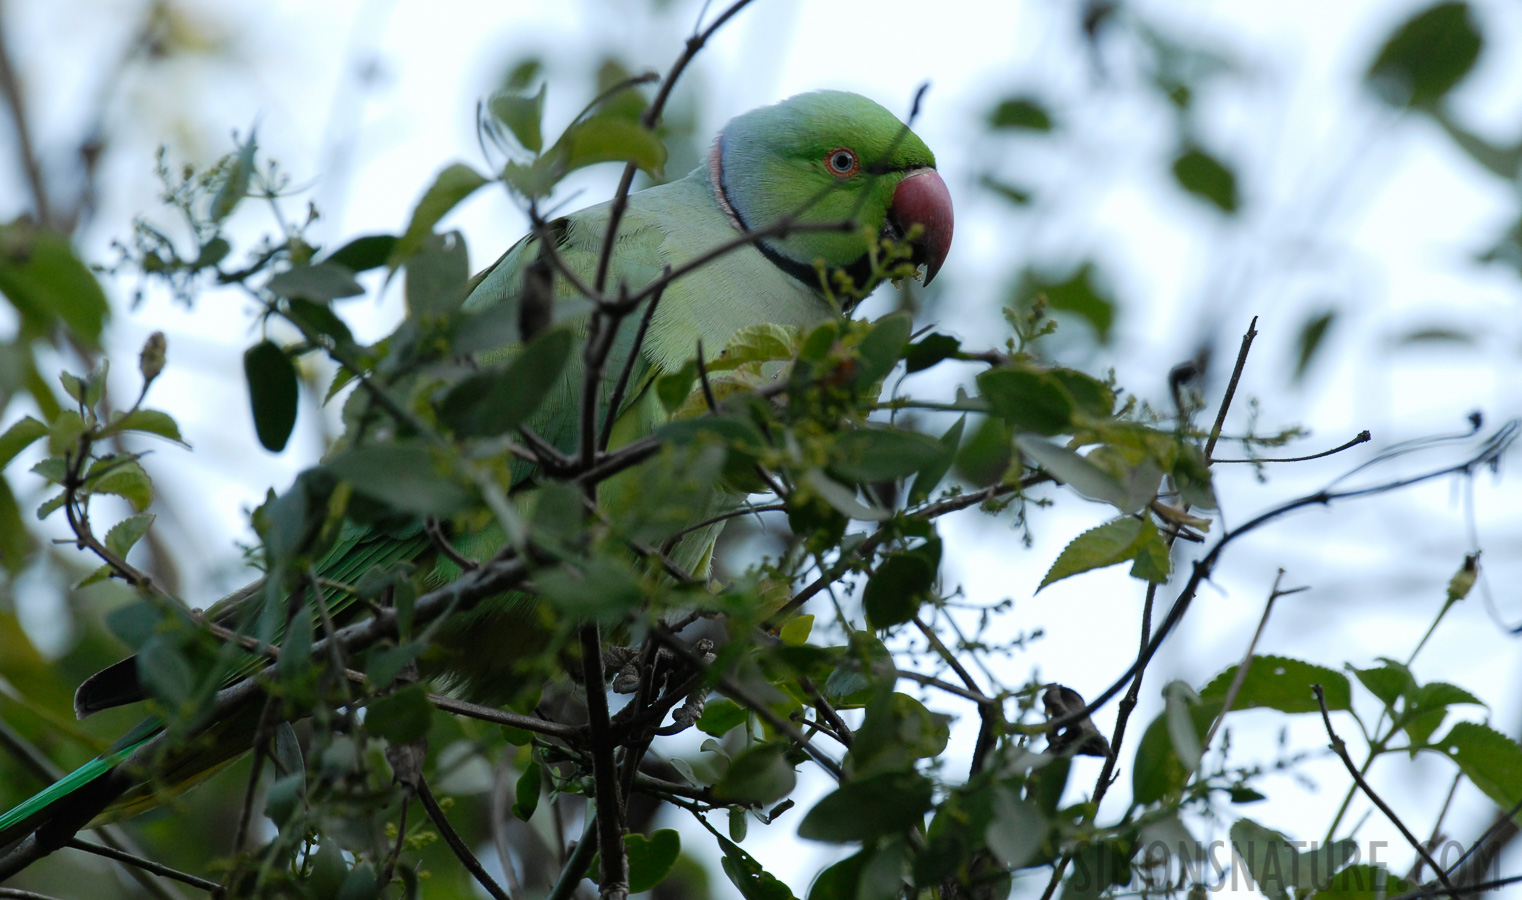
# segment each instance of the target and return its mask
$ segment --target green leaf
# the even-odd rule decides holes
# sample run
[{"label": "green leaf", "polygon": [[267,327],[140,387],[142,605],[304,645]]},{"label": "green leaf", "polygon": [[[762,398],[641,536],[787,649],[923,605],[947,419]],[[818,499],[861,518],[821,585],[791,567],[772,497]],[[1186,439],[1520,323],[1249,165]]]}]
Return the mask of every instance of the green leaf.
[{"label": "green leaf", "polygon": [[1185,771],[1192,772],[1198,770],[1203,753],[1200,736],[1195,732],[1193,710],[1200,705],[1201,698],[1183,681],[1172,681],[1166,685],[1162,691],[1165,703],[1164,718],[1172,747],[1177,758]]},{"label": "green leaf", "polygon": [[315,629],[315,617],[310,603],[300,603],[291,615],[289,623],[280,642],[280,656],[276,663],[277,674],[286,685],[293,686],[307,684],[314,674],[312,667],[312,646]]},{"label": "green leaf", "polygon": [[733,842],[720,836],[715,836],[724,855],[721,862],[724,872],[739,891],[744,900],[794,900],[793,895],[785,884],[763,869],[760,863]]},{"label": "green leaf", "polygon": [[834,864],[822,871],[815,880],[808,893],[808,900],[858,900],[862,871],[869,855],[867,851],[863,851]]},{"label": "green leaf", "polygon": [[1365,77],[1367,86],[1385,102],[1398,107],[1420,108],[1434,106],[1468,74],[1478,58],[1483,42],[1468,3],[1450,1],[1433,5],[1406,22],[1391,35],[1371,65]]},{"label": "green leaf", "polygon": [[328,256],[323,262],[343,267],[352,273],[356,273],[378,268],[387,264],[399,240],[393,235],[379,234],[363,236],[354,239]]},{"label": "green leaf", "polygon": [[782,744],[762,744],[752,747],[733,759],[724,775],[713,788],[714,798],[728,802],[767,804],[780,799],[791,792],[796,783],[796,773],[785,757],[787,747]]},{"label": "green leaf", "polygon": [[515,792],[516,800],[512,810],[514,815],[522,821],[528,821],[536,810],[540,797],[543,778],[542,767],[538,761],[531,761],[525,768],[516,783]]},{"label": "green leaf", "polygon": [[949,358],[953,358],[960,350],[960,341],[952,336],[932,332],[908,347],[904,357],[907,372],[912,374],[929,368]]},{"label": "green leaf", "polygon": [[432,234],[433,227],[457,205],[489,181],[466,165],[456,163],[445,169],[423,195],[414,209],[406,231],[391,249],[387,264],[393,270],[409,260],[424,244]]},{"label": "green leaf", "polygon": [[1413,886],[1381,865],[1369,864],[1355,864],[1342,870],[1320,885],[1315,895],[1318,900],[1384,900],[1411,892]]},{"label": "green leaf", "polygon": [[551,152],[561,151],[562,175],[593,164],[612,161],[626,161],[635,163],[638,168],[651,175],[659,175],[666,160],[666,149],[657,134],[634,121],[612,115],[598,115],[586,119],[568,129]]},{"label": "green leaf", "polygon": [[493,436],[513,431],[537,409],[551,390],[562,383],[561,376],[573,345],[573,336],[569,328],[554,328],[545,332],[530,342],[516,358],[504,368],[480,373],[464,380],[447,394],[439,405],[439,418],[458,434],[464,436]]},{"label": "green leaf", "polygon": [[831,479],[818,469],[813,469],[804,473],[801,480],[812,490],[814,494],[838,512],[849,518],[864,521],[883,521],[892,517],[892,511],[878,506],[868,506],[860,501],[855,490]]},{"label": "green leaf", "polygon": [[333,311],[328,305],[304,300],[289,300],[288,305],[288,316],[295,324],[307,331],[330,338],[337,347],[346,347],[353,345],[354,339],[347,325]]},{"label": "green leaf", "polygon": [[673,829],[656,830],[648,839],[637,833],[625,834],[624,839],[629,869],[629,891],[636,894],[650,891],[668,875],[679,857],[681,848],[679,833]]},{"label": "green leaf", "polygon": [[144,408],[137,408],[115,418],[102,431],[102,436],[109,436],[116,433],[132,431],[151,434],[162,437],[187,447],[189,446],[181,437],[177,424],[169,414],[159,410]]},{"label": "green leaf", "polygon": [[747,710],[727,698],[721,698],[707,703],[702,714],[696,724],[699,730],[714,737],[721,737],[747,721],[749,715]]},{"label": "green leaf", "polygon": [[939,441],[945,452],[941,458],[922,467],[916,474],[906,502],[911,507],[928,500],[931,494],[939,485],[952,465],[960,445],[967,417],[963,415],[942,436]]},{"label": "green leaf", "polygon": [[810,635],[815,618],[813,614],[797,615],[785,623],[780,630],[779,636],[784,645],[795,647],[805,645]]},{"label": "green leaf", "polygon": [[91,493],[116,495],[127,499],[136,511],[141,512],[152,502],[152,482],[146,471],[134,460],[117,457],[109,460],[112,464],[106,473],[93,480],[87,476],[87,488]]},{"label": "green leaf", "polygon": [[1013,455],[1012,437],[1004,420],[990,415],[984,419],[972,436],[957,453],[955,464],[960,475],[976,487],[984,487],[998,482],[1009,470]]},{"label": "green leaf", "polygon": [[935,569],[921,554],[891,554],[881,563],[869,579],[863,593],[863,605],[870,626],[874,629],[882,629],[910,621],[917,613],[919,607],[930,595],[936,575]]},{"label": "green leaf", "polygon": [[1260,892],[1272,900],[1290,900],[1290,889],[1295,886],[1295,872],[1299,851],[1283,835],[1244,818],[1233,824],[1229,831],[1233,851],[1242,861]]},{"label": "green leaf", "polygon": [[1123,516],[1082,533],[1067,545],[1048,571],[1038,587],[1038,591],[1051,583],[1084,572],[1132,560],[1141,544],[1146,538],[1143,521],[1133,517]]},{"label": "green leaf", "polygon": [[1096,267],[1092,261],[1084,261],[1070,276],[1062,280],[1028,274],[1019,294],[1028,300],[1037,297],[1044,297],[1052,309],[1072,313],[1092,325],[1099,343],[1108,344],[1114,323],[1116,304],[1115,299],[1102,289],[1096,277]]},{"label": "green leaf", "polygon": [[49,428],[48,452],[56,456],[68,452],[72,454],[78,450],[77,443],[86,430],[86,423],[79,413],[71,409],[65,409],[55,416]]},{"label": "green leaf", "polygon": [[256,130],[250,133],[249,139],[238,148],[238,152],[229,158],[221,172],[222,180],[217,192],[212,199],[209,211],[210,218],[215,223],[221,223],[247,194],[254,168],[257,145]]},{"label": "green leaf", "polygon": [[1239,209],[1239,201],[1236,177],[1232,170],[1223,163],[1200,148],[1191,146],[1183,149],[1173,162],[1172,171],[1177,182],[1185,191],[1211,204],[1226,214],[1234,214]]},{"label": "green leaf", "polygon": [[986,372],[977,377],[980,391],[990,404],[992,411],[1008,422],[1016,431],[1052,435],[1070,432],[1076,407],[1075,400],[1061,383],[1049,373],[1025,368],[1006,368]]},{"label": "green leaf", "polygon": [[1397,701],[1416,687],[1414,679],[1408,669],[1401,664],[1388,660],[1384,666],[1362,669],[1350,667],[1362,685],[1379,699],[1392,712]]},{"label": "green leaf", "polygon": [[1114,476],[1075,451],[1032,435],[1021,435],[1016,438],[1016,446],[1037,465],[1087,499],[1110,504],[1127,514],[1138,512],[1155,494],[1137,498]]},{"label": "green leaf", "polygon": [[949,465],[951,455],[941,441],[921,433],[881,427],[863,427],[841,435],[835,443],[831,471],[847,480],[865,483],[889,481],[907,477],[929,467]]},{"label": "green leaf", "polygon": [[932,807],[933,783],[916,772],[889,772],[847,782],[817,803],[799,826],[798,835],[807,839],[838,843],[866,841],[921,825],[925,813]]},{"label": "green leaf", "polygon": [[36,542],[21,518],[19,505],[7,481],[0,476],[0,563],[13,579],[25,568],[28,559],[36,546]]},{"label": "green leaf", "polygon": [[26,416],[16,422],[0,436],[0,469],[2,469],[27,447],[50,432],[47,426],[31,416]]},{"label": "green leaf", "polygon": [[66,238],[53,232],[39,229],[25,222],[0,226],[0,293],[10,299],[22,321],[21,336],[51,339],[55,323],[61,321],[83,344],[92,349],[98,348],[103,326],[109,314],[109,304],[95,276],[77,256]]},{"label": "green leaf", "polygon": [[407,258],[404,291],[409,312],[413,316],[442,316],[454,312],[466,298],[470,274],[467,248],[463,236],[457,231],[441,235],[427,234]]},{"label": "green leaf", "polygon": [[519,94],[501,93],[493,94],[488,103],[488,110],[495,119],[506,126],[517,142],[531,153],[538,154],[543,148],[541,124],[546,93],[545,86],[541,86],[537,94],[529,96]]},{"label": "green leaf", "polygon": [[414,443],[358,447],[347,450],[325,464],[325,468],[339,478],[350,483],[356,491],[400,511],[421,515],[448,515],[469,506],[473,498],[472,493],[454,481],[438,473],[434,458],[426,447]]},{"label": "green leaf", "polygon": [[643,594],[637,577],[623,562],[606,557],[595,557],[578,566],[567,564],[535,576],[534,583],[540,595],[566,615],[587,617],[610,623],[620,621],[642,602]]},{"label": "green leaf", "polygon": [[1474,784],[1503,810],[1508,811],[1522,802],[1522,747],[1505,735],[1483,724],[1464,721],[1455,724],[1443,739],[1435,743],[1435,747],[1448,755]]},{"label": "green leaf", "polygon": [[[1181,790],[1193,775],[1193,769],[1186,769],[1175,750],[1173,738],[1170,733],[1168,717],[1164,714],[1158,716],[1149,724],[1137,746],[1132,772],[1133,794],[1136,804],[1147,804],[1159,802]],[[1193,723],[1198,740],[1202,743],[1212,721],[1222,708],[1218,700],[1210,700],[1194,705],[1188,705],[1189,716]]]},{"label": "green leaf", "polygon": [[1013,869],[1027,865],[1038,850],[1046,836],[1046,822],[1035,802],[1019,799],[1008,789],[1000,789],[995,792],[993,800],[993,817],[984,832],[988,847],[1005,867]]},{"label": "green leaf", "polygon": [[317,264],[292,267],[276,274],[267,281],[266,289],[278,297],[307,300],[319,303],[326,303],[336,299],[364,294],[364,288],[358,284],[351,270],[343,266],[327,262]]},{"label": "green leaf", "polygon": [[847,767],[853,778],[859,779],[880,773],[899,773],[912,770],[915,760],[936,758],[945,750],[949,737],[950,716],[932,712],[915,698],[883,687],[876,692],[869,703],[847,759]]},{"label": "green leaf", "polygon": [[1298,342],[1298,356],[1292,378],[1296,382],[1301,381],[1308,370],[1317,352],[1321,347],[1327,334],[1337,315],[1336,310],[1329,310],[1311,317],[1302,326]]},{"label": "green leaf", "polygon": [[861,367],[856,376],[860,383],[870,385],[882,380],[890,373],[903,353],[913,329],[912,319],[907,314],[896,313],[885,316],[874,323],[871,330],[863,337],[857,349],[861,362]]},{"label": "green leaf", "polygon": [[993,129],[1018,129],[1045,132],[1052,130],[1052,121],[1048,112],[1038,101],[1027,97],[1019,97],[1002,100],[996,107],[990,116],[989,123]]},{"label": "green leaf", "polygon": [[381,737],[394,744],[407,744],[421,739],[427,732],[431,723],[433,708],[421,685],[410,685],[395,692],[373,700],[366,707],[365,726],[367,731]]},{"label": "green leaf", "polygon": [[[1338,671],[1287,657],[1257,655],[1249,662],[1246,675],[1233,703],[1233,710],[1267,708],[1290,714],[1319,713],[1319,705],[1311,688],[1314,684],[1322,685],[1329,710],[1349,710],[1351,706],[1351,688],[1347,677]],[[1237,666],[1231,666],[1212,679],[1200,692],[1201,698],[1208,701],[1223,701],[1236,672]]]},{"label": "green leaf", "polygon": [[107,549],[123,560],[132,547],[144,536],[156,517],[150,513],[128,517],[110,528],[106,534],[104,542]]},{"label": "green leaf", "polygon": [[250,348],[244,355],[244,368],[256,430],[260,442],[266,449],[277,453],[283,450],[288,441],[296,420],[299,396],[299,386],[295,367],[284,351],[272,341],[264,340]]}]

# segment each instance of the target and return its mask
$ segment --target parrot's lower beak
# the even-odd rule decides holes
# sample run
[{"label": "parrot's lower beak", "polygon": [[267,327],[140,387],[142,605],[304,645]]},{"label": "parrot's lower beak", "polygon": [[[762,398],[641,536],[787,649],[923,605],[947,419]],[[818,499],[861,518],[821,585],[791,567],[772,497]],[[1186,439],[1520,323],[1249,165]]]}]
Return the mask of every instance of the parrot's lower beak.
[{"label": "parrot's lower beak", "polygon": [[909,172],[895,189],[889,216],[901,235],[907,235],[913,225],[921,225],[921,232],[911,243],[913,250],[912,261],[917,265],[924,264],[926,268],[924,284],[930,283],[942,266],[951,245],[954,227],[952,201],[945,182],[934,169],[922,168]]}]

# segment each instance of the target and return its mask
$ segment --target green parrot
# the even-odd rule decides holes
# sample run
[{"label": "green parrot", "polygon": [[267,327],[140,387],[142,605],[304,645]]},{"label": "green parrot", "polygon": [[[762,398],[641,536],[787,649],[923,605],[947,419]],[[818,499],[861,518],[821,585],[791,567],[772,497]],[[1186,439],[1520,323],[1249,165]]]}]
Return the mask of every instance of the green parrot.
[{"label": "green parrot", "polygon": [[[950,195],[925,144],[892,114],[869,99],[850,93],[820,90],[752,111],[729,121],[714,141],[706,162],[680,180],[632,193],[620,224],[606,284],[636,290],[727,242],[786,220],[801,224],[853,221],[862,227],[851,231],[791,231],[784,237],[764,237],[695,268],[669,283],[650,319],[614,429],[615,446],[649,433],[667,418],[651,386],[660,374],[678,371],[701,350],[712,361],[741,329],[766,324],[806,328],[842,314],[829,288],[844,271],[864,293],[872,289],[869,244],[885,238],[910,240],[914,265],[924,265],[927,284],[943,265],[954,226]],[[255,735],[254,715],[218,724],[196,751],[177,754],[157,776],[157,787],[122,785],[112,771],[161,729],[156,721],[145,722],[103,754],[0,818],[0,849],[30,835],[53,848],[85,823],[79,811],[93,793],[111,790],[111,804],[97,822],[132,814],[157,803],[164,785],[191,785],[248,749]],[[508,695],[515,659],[537,635],[527,595],[513,592],[444,622],[422,672],[465,699],[499,703]],[[369,569],[407,559],[432,569],[437,584],[459,573],[447,560],[434,559],[431,539],[417,526],[386,531],[350,526],[316,567],[320,577],[352,585]],[[604,203],[554,220],[545,228],[565,266],[584,283],[593,282],[612,204]],[[517,308],[524,294],[525,274],[544,253],[537,236],[521,239],[477,279],[463,309],[466,316],[504,303]],[[565,375],[528,423],[540,437],[568,455],[578,446],[582,355],[574,351]],[[145,698],[134,659],[125,660],[86,680],[75,697],[78,716]],[[686,537],[673,554],[694,575],[703,575],[720,524]],[[460,553],[482,559],[505,543],[501,530],[452,537]],[[633,315],[615,341],[605,371],[619,374],[635,347]],[[256,584],[211,607],[208,618],[226,621],[241,604],[264,594]],[[556,277],[552,289],[556,302],[581,296],[569,278]],[[476,362],[489,365],[517,354],[515,346],[483,350]],[[513,469],[514,487],[534,477],[526,463]],[[715,489],[714,508],[736,502]],[[569,325],[584,337],[587,316]],[[609,403],[611,388],[604,383],[601,400]]]}]

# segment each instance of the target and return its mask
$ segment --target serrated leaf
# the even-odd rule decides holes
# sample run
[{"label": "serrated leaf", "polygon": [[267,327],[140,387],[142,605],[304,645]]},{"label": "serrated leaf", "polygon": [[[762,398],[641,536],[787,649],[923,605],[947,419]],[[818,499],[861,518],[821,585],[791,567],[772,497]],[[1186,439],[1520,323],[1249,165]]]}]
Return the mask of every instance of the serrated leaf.
[{"label": "serrated leaf", "polygon": [[132,516],[119,522],[108,530],[104,540],[106,548],[118,557],[124,559],[132,547],[144,536],[156,517],[150,514]]},{"label": "serrated leaf", "polygon": [[165,438],[186,447],[190,446],[182,438],[175,420],[168,414],[159,410],[144,408],[138,408],[116,418],[102,431],[102,436],[109,436],[116,433],[132,431],[151,434]]},{"label": "serrated leaf", "polygon": [[1465,776],[1501,809],[1508,812],[1522,802],[1522,747],[1505,735],[1483,724],[1464,721],[1455,724],[1441,741],[1436,742],[1434,746],[1454,761]]},{"label": "serrated leaf", "polygon": [[299,397],[299,383],[294,365],[285,352],[272,341],[266,340],[252,346],[244,355],[244,368],[255,426],[261,445],[272,452],[280,452],[286,446],[296,420]]},{"label": "serrated leaf", "polygon": [[[1346,676],[1335,670],[1288,657],[1256,654],[1249,663],[1245,677],[1233,703],[1233,710],[1268,708],[1291,714],[1318,713],[1320,708],[1311,686],[1318,683],[1322,686],[1329,711],[1351,709],[1351,687]],[[1200,692],[1201,698],[1208,701],[1223,701],[1238,667],[1232,665],[1212,679]]]},{"label": "serrated leaf", "polygon": [[90,492],[98,494],[111,494],[124,497],[138,513],[147,508],[152,499],[152,482],[146,471],[134,460],[129,459],[116,464],[116,459],[108,472],[93,480],[87,477],[87,487]]},{"label": "serrated leaf", "polygon": [[1082,533],[1067,545],[1053,564],[1038,587],[1038,591],[1051,583],[1084,572],[1133,559],[1133,548],[1143,536],[1143,521],[1127,516],[1115,519]]}]

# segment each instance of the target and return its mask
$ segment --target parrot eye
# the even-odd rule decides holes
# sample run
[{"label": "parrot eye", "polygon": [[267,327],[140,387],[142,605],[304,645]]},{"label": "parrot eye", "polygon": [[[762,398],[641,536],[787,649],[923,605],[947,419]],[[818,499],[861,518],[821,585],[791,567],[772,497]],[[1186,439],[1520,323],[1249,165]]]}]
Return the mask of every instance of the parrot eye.
[{"label": "parrot eye", "polygon": [[833,174],[840,176],[850,176],[856,174],[859,169],[859,163],[857,157],[851,150],[844,148],[839,148],[830,152],[826,158],[827,165]]}]

